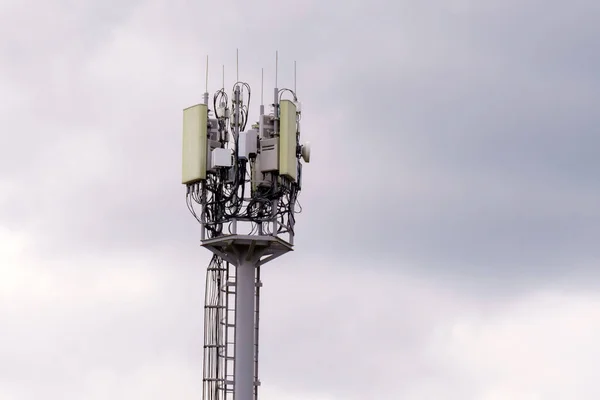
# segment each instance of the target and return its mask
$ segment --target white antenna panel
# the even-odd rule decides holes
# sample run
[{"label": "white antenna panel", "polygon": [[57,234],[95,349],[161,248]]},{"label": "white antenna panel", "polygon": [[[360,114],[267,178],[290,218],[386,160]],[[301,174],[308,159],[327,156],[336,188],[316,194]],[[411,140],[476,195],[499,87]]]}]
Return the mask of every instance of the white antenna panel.
[{"label": "white antenna panel", "polygon": [[183,110],[183,146],[182,169],[182,184],[191,184],[206,179],[207,167],[207,137],[208,115],[207,105],[203,104],[199,104]]},{"label": "white antenna panel", "polygon": [[297,178],[297,161],[296,152],[297,140],[296,117],[296,106],[291,100],[282,100],[280,104],[280,128],[279,171],[280,175],[286,176],[295,182]]}]

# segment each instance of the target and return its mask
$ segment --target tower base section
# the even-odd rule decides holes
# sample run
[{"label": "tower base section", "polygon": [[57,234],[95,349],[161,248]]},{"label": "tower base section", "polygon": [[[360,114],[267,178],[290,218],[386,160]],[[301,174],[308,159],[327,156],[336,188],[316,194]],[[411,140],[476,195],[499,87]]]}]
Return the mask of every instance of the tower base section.
[{"label": "tower base section", "polygon": [[[234,328],[234,346],[233,367],[234,371],[233,390],[235,400],[255,400],[257,394],[255,378],[257,377],[258,337],[258,291],[260,266],[294,249],[291,244],[277,237],[264,235],[228,235],[202,241],[202,245],[227,262],[235,266],[235,278],[234,282],[235,308],[234,324],[230,325],[226,320],[227,326]],[[229,320],[229,307],[227,307],[227,315]]]}]

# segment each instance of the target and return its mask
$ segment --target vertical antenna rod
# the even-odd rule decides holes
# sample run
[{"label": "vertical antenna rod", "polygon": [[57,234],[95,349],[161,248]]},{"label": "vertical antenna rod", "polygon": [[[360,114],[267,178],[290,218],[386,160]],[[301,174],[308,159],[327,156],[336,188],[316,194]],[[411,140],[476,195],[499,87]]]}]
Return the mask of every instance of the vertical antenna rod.
[{"label": "vertical antenna rod", "polygon": [[239,82],[239,49],[236,49],[236,82]]},{"label": "vertical antenna rod", "polygon": [[206,105],[208,105],[208,99],[209,95],[208,90],[208,75],[209,61],[209,57],[207,54],[206,58],[206,62],[205,79],[205,92],[203,98],[205,106]]},{"label": "vertical antenna rod", "polygon": [[208,92],[208,79],[209,75],[208,71],[209,65],[209,57],[207,54],[206,61],[206,73],[205,88],[205,92]]},{"label": "vertical antenna rod", "polygon": [[296,94],[296,85],[297,81],[296,66],[296,61],[294,61],[294,94]]},{"label": "vertical antenna rod", "polygon": [[[261,102],[259,112],[260,117],[259,118],[259,138],[263,138],[264,136],[264,112],[265,108],[264,105],[264,68],[261,68]],[[262,224],[258,224],[259,230],[259,232],[263,233],[262,232]]]},{"label": "vertical antenna rod", "polygon": [[224,76],[225,68],[223,64],[222,69],[222,88],[224,91],[224,83],[225,81]]},{"label": "vertical antenna rod", "polygon": [[278,135],[278,125],[279,112],[278,108],[279,104],[279,90],[277,85],[278,75],[278,51],[276,51],[276,56],[275,79],[275,86],[273,94],[274,96],[273,110],[274,114],[273,129],[275,137]]}]

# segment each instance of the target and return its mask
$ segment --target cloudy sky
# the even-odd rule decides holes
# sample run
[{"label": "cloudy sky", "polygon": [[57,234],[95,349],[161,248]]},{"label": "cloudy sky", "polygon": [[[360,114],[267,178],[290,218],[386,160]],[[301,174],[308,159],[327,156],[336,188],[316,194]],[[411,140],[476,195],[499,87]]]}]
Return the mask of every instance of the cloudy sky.
[{"label": "cloudy sky", "polygon": [[318,2],[142,0],[1,0],[0,17],[0,400],[200,399],[204,276],[210,254],[199,246],[200,228],[186,208],[180,174],[182,109],[200,101],[204,87],[204,58],[210,55],[210,92],[221,86],[220,66],[225,63],[228,86],[234,82],[236,48],[240,48],[240,76],[259,93],[261,68],[265,68],[266,89],[274,85],[274,51],[280,50],[280,86],[293,86],[293,61],[298,60],[298,94],[303,104],[303,137],[313,143],[313,157],[305,172],[295,250],[263,270],[261,354],[262,400],[432,400],[551,400],[600,398],[597,373],[600,368],[600,244],[600,118],[597,110],[600,99],[600,3],[591,0],[375,1]]}]

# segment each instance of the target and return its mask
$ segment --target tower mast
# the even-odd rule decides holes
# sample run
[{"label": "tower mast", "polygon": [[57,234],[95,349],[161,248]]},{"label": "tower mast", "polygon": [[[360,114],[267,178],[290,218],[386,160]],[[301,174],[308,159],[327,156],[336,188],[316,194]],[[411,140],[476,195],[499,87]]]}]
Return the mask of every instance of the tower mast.
[{"label": "tower mast", "polygon": [[276,77],[271,114],[265,114],[262,95],[265,75],[261,71],[261,102],[258,122],[247,128],[250,110],[251,88],[249,84],[239,80],[239,60],[236,56],[236,80],[231,89],[231,101],[225,90],[224,77],[222,88],[215,93],[211,105],[208,90],[208,61],[207,57],[206,88],[202,102],[183,111],[183,143],[182,182],[186,187],[186,198],[189,209],[200,224],[201,245],[214,253],[207,271],[205,307],[203,400],[258,400],[258,351],[260,295],[260,267],[293,249],[296,202],[301,189],[302,165],[310,160],[310,145],[300,143],[300,106],[296,94],[296,65],[294,61],[294,89],[278,89],[277,84],[278,54],[276,54]]}]

